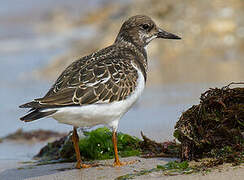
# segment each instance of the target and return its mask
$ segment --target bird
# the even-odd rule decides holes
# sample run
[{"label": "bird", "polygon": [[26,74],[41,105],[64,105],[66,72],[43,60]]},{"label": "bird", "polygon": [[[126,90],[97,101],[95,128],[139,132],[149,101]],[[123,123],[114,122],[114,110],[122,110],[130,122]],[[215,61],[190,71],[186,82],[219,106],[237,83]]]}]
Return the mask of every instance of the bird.
[{"label": "bird", "polygon": [[120,166],[128,164],[130,162],[121,162],[119,159],[117,145],[117,132],[119,121],[124,114],[129,110],[141,95],[144,89],[147,80],[148,66],[148,61],[146,47],[152,40],[157,38],[170,39],[182,39],[178,36],[168,32],[158,27],[150,17],[145,15],[136,15],[129,18],[123,23],[113,44],[105,48],[83,57],[73,62],[64,70],[51,87],[44,97],[35,99],[18,107],[23,108],[30,108],[28,114],[20,118],[21,121],[28,122],[36,120],[45,117],[51,117],[59,122],[73,126],[72,139],[77,161],[75,167],[79,169],[91,167],[92,165],[85,164],[81,159],[78,143],[79,139],[77,132],[77,128],[82,127],[92,127],[98,125],[104,125],[110,127],[112,131],[112,139],[114,150],[114,166]]}]

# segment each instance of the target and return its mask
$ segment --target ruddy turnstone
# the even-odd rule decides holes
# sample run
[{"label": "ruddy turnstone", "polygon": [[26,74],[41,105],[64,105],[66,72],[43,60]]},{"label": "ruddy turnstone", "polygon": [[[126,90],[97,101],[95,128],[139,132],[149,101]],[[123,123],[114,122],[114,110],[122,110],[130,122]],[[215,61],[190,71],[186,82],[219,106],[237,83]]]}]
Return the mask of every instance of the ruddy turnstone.
[{"label": "ruddy turnstone", "polygon": [[43,98],[39,98],[20,106],[20,108],[31,108],[29,113],[19,119],[26,122],[39,119],[45,117],[51,117],[62,123],[68,124],[74,126],[73,130],[72,139],[76,154],[77,161],[76,168],[85,168],[90,166],[82,163],[78,143],[79,139],[77,133],[77,127],[91,127],[100,124],[107,125],[111,127],[113,131],[112,142],[113,140],[115,159],[114,166],[119,166],[125,164],[119,161],[117,146],[116,133],[120,118],[127,112],[141,95],[143,91],[146,82],[148,65],[147,60],[147,53],[145,48],[154,38],[175,39],[182,39],[173,34],[167,32],[157,26],[150,17],[143,15],[137,15],[130,18],[124,22],[120,30],[114,43],[110,46],[75,61],[65,69],[48,92]]}]

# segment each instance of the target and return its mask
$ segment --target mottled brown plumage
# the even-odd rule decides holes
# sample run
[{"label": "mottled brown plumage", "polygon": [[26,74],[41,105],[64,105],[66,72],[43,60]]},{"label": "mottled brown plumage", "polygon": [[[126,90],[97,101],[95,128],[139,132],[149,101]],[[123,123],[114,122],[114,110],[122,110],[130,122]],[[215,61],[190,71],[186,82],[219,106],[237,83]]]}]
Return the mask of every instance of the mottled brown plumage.
[{"label": "mottled brown plumage", "polygon": [[[98,52],[80,59],[71,64],[60,76],[52,87],[48,92],[43,98],[36,99],[29,105],[35,108],[46,108],[66,106],[90,104],[95,103],[109,103],[115,101],[119,101],[124,99],[134,91],[136,84],[137,77],[137,73],[135,69],[131,64],[132,59],[138,59],[139,62],[140,55],[132,57],[128,52],[131,51],[125,48],[119,51],[121,44],[115,44]],[[28,103],[22,106],[28,106]]]},{"label": "mottled brown plumage", "polygon": [[[38,98],[33,101],[19,106],[22,108],[31,108],[38,109],[59,107],[83,105],[98,103],[109,103],[126,99],[134,90],[137,84],[137,78],[138,76],[135,67],[131,64],[135,64],[143,73],[146,82],[147,60],[147,54],[144,48],[150,41],[146,41],[155,35],[155,32],[158,33],[158,28],[150,18],[142,15],[132,17],[123,24],[117,37],[114,44],[90,55],[84,57],[74,62],[66,68],[48,92],[43,98]],[[144,27],[148,25],[148,29]],[[142,33],[146,31],[149,33]]]}]

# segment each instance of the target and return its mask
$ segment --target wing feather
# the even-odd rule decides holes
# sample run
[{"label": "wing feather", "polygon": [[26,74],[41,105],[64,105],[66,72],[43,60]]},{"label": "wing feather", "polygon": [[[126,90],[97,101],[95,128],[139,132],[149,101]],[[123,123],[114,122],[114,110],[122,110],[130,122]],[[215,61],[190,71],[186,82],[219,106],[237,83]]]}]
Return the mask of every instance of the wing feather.
[{"label": "wing feather", "polygon": [[96,103],[105,103],[112,102],[126,99],[134,91],[137,84],[137,80],[138,76],[137,71],[131,64],[132,60],[128,58],[114,54],[109,51],[110,55],[105,57],[101,52],[101,57],[94,58],[93,55],[88,56],[76,61],[66,68],[67,69],[63,72],[49,91],[43,98],[35,99],[32,104],[34,104],[36,108],[41,108],[60,107],[67,106],[82,105]]}]

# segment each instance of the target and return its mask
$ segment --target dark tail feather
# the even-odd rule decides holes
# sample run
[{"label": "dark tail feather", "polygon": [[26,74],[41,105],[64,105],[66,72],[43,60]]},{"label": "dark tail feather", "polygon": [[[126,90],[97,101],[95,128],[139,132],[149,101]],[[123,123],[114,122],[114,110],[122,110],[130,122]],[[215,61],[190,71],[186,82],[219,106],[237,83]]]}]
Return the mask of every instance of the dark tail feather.
[{"label": "dark tail feather", "polygon": [[36,120],[50,115],[56,112],[58,110],[54,110],[43,112],[42,112],[38,109],[35,110],[24,116],[20,118],[21,121],[28,122]]},{"label": "dark tail feather", "polygon": [[41,107],[39,103],[40,102],[31,101],[33,102],[29,102],[25,104],[20,105],[19,108],[40,108]]}]

